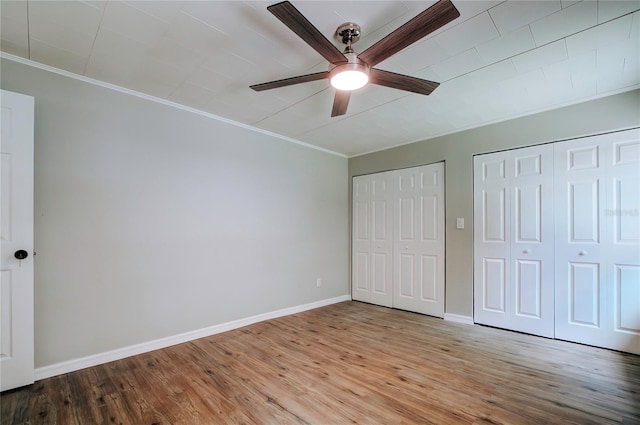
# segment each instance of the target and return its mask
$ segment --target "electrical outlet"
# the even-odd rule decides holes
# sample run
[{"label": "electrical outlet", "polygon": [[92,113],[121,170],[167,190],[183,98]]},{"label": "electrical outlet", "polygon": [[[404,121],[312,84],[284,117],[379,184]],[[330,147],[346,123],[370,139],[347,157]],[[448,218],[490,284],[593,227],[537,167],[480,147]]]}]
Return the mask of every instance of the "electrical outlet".
[{"label": "electrical outlet", "polygon": [[464,218],[457,218],[456,223],[456,228],[459,229],[464,229]]},{"label": "electrical outlet", "polygon": [[316,283],[316,287],[321,287],[322,285],[322,283],[321,278],[317,278]]}]

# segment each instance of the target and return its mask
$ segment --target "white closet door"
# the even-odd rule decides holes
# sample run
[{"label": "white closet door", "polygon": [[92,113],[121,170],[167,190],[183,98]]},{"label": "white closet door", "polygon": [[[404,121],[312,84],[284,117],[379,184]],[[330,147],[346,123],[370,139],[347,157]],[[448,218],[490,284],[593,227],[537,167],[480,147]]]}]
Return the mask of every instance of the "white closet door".
[{"label": "white closet door", "polygon": [[633,130],[555,144],[556,205],[557,213],[556,255],[556,326],[555,333],[557,338],[640,354],[640,199],[638,187],[640,180],[640,131]]},{"label": "white closet door", "polygon": [[387,172],[363,176],[354,177],[353,186],[352,279],[352,299],[391,307],[393,294],[392,289],[392,250],[393,246],[392,233],[392,191],[391,174]]},{"label": "white closet door", "polygon": [[509,152],[500,152],[492,154],[482,155],[474,157],[474,322],[508,329],[510,325],[509,297],[510,259],[511,252],[510,239],[510,211]]},{"label": "white closet door", "polygon": [[510,301],[511,309],[510,320],[511,328],[524,332],[547,337],[554,337],[554,255],[553,164],[553,148],[550,144],[520,149],[511,152],[511,173],[510,186],[511,214],[510,223],[511,233]]},{"label": "white closet door", "polygon": [[420,167],[353,177],[352,262],[352,299],[442,317],[444,313],[444,163],[439,163]]},{"label": "white closet door", "polygon": [[418,167],[394,171],[394,184],[396,193],[394,205],[394,286],[393,307],[440,317],[444,316],[444,163],[439,163]]},{"label": "white closet door", "polygon": [[370,199],[370,191],[371,183],[367,176],[353,177],[352,228],[352,298],[359,301],[370,302],[371,291],[370,284],[370,250],[371,246]]},{"label": "white closet door", "polygon": [[614,208],[605,211],[608,247],[607,279],[611,280],[613,295],[610,305],[611,331],[607,339],[609,348],[640,354],[640,129],[610,137],[609,151],[611,158],[607,171],[607,205]]},{"label": "white closet door", "polygon": [[477,156],[474,160],[474,320],[479,323],[553,338],[554,326],[554,294],[553,279],[554,275],[553,174],[553,148],[549,144],[528,148]]}]

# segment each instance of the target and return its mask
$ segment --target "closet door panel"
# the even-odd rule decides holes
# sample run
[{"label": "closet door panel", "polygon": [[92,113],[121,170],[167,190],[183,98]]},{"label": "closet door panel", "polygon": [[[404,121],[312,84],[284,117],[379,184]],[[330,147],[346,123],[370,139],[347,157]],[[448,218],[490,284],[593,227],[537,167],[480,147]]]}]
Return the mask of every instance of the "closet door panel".
[{"label": "closet door panel", "polygon": [[511,261],[509,285],[510,289],[510,329],[547,337],[554,337],[554,242],[553,191],[553,148],[550,144],[510,151],[511,172],[510,181],[511,202],[509,211],[510,217],[510,255]]},{"label": "closet door panel", "polygon": [[392,266],[393,257],[392,253],[393,245],[392,206],[393,192],[391,172],[368,175],[371,181],[371,208],[372,214],[371,218],[373,231],[371,247],[372,257],[372,264],[371,271],[372,275],[371,302],[376,304],[391,307],[393,295]]},{"label": "closet door panel", "polygon": [[588,138],[555,144],[556,214],[556,275],[555,280],[556,302],[556,313],[555,334],[556,338],[588,343],[591,338],[598,339],[605,333],[603,320],[605,316],[603,309],[606,305],[607,292],[605,270],[603,266],[603,252],[602,239],[605,233],[604,224],[601,214],[606,207],[604,191],[605,160],[600,142],[597,138]]},{"label": "closet door panel", "polygon": [[353,275],[354,289],[353,298],[363,301],[369,301],[367,295],[369,292],[369,252],[354,252],[354,258]]},{"label": "closet door panel", "polygon": [[353,192],[352,213],[352,299],[371,303],[371,294],[370,279],[371,237],[370,207],[371,201],[371,180],[366,176],[353,177],[352,194]]},{"label": "closet door panel", "polygon": [[509,324],[509,302],[510,290],[509,286],[510,266],[510,240],[509,211],[510,197],[509,184],[510,164],[508,152],[500,152],[474,157],[474,321],[478,323],[507,328]]},{"label": "closet door panel", "polygon": [[[636,349],[634,352],[638,353],[637,339],[640,334],[640,309],[638,304],[640,299],[640,266],[636,265],[626,265],[616,264],[614,271],[614,291],[616,295],[614,302],[614,312],[618,313],[614,318],[616,332],[628,333],[632,337],[636,336]],[[629,338],[630,343],[633,340]]]},{"label": "closet door panel", "polygon": [[600,264],[596,263],[574,262],[570,262],[568,273],[568,293],[569,323],[594,328],[601,328],[601,316],[600,307],[603,303],[603,294],[600,277]]},{"label": "closet door panel", "polygon": [[556,240],[557,267],[556,274],[556,338],[640,354],[640,204],[638,186],[640,179],[640,133],[637,129],[556,144],[556,178],[558,182],[556,196],[558,220]]},{"label": "closet door panel", "polygon": [[516,315],[530,318],[539,319],[542,317],[542,296],[543,290],[542,267],[542,262],[538,260],[517,260],[515,266],[515,301],[516,299],[515,312]]},{"label": "closet door panel", "polygon": [[434,303],[437,303],[441,297],[439,291],[439,284],[438,255],[422,255],[420,268],[422,272],[421,281],[421,292],[423,300]]},{"label": "closet door panel", "polygon": [[553,149],[549,144],[533,147],[478,156],[474,157],[474,322],[550,337],[553,337],[554,305],[553,274],[554,267],[553,248]]},{"label": "closet door panel", "polygon": [[612,143],[612,165],[608,176],[612,189],[607,204],[613,206],[613,211],[605,211],[606,215],[610,222],[612,248],[610,252],[612,265],[609,270],[613,283],[613,326],[616,337],[615,345],[640,355],[640,188],[640,136],[636,132],[636,136]]},{"label": "closet door panel", "polygon": [[611,136],[609,147],[610,159],[608,163],[606,179],[608,188],[607,199],[607,209],[604,214],[608,231],[607,236],[607,277],[611,282],[611,297],[609,313],[612,331],[608,338],[612,348],[640,354],[640,130],[634,130]]},{"label": "closet door panel", "polygon": [[410,305],[416,296],[415,286],[416,264],[414,254],[409,254],[401,253],[397,256],[399,264],[397,265],[398,270],[397,274],[398,278],[397,283],[398,283],[397,296],[394,300],[394,307],[398,307],[402,308],[405,304]]},{"label": "closet door panel", "polygon": [[390,173],[382,173],[378,174],[353,177],[352,252],[352,299],[387,306],[392,306],[392,259],[391,194]]},{"label": "closet door panel", "polygon": [[498,313],[504,316],[504,321],[509,320],[506,316],[507,312],[507,271],[508,269],[507,260],[503,258],[493,258],[483,257],[482,261],[481,286],[481,290],[480,297],[475,299],[481,303],[479,311],[483,313],[478,315],[477,323],[491,324],[495,322],[484,320],[480,317],[487,313]]},{"label": "closet door panel", "polygon": [[394,293],[393,306],[399,308],[440,317],[444,316],[444,163],[394,171],[394,182],[396,193],[395,212],[394,273],[396,285]]}]

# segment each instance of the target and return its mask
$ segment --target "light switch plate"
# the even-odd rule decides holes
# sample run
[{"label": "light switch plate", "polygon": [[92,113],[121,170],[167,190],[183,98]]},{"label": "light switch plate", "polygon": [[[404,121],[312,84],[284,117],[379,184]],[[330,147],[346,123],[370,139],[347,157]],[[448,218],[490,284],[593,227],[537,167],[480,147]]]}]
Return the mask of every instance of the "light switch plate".
[{"label": "light switch plate", "polygon": [[456,223],[456,228],[459,229],[464,229],[464,218],[457,218]]}]

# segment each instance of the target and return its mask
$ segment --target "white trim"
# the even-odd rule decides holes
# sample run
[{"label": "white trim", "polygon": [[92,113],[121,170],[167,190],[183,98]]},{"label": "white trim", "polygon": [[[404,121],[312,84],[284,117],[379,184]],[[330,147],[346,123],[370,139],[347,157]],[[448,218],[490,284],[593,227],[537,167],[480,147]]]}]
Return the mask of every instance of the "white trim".
[{"label": "white trim", "polygon": [[126,347],[59,363],[35,369],[35,381],[40,380],[121,359],[205,337],[250,325],[259,322],[306,311],[336,303],[352,300],[349,294],[336,297],[265,313],[188,332]]},{"label": "white trim", "polygon": [[474,325],[474,322],[472,317],[471,316],[467,316],[450,313],[445,313],[444,316],[444,320],[458,323],[470,325]]},{"label": "white trim", "polygon": [[0,52],[0,57],[12,61],[70,78],[137,97],[167,106],[189,112],[219,121],[238,127],[266,135],[309,148],[345,158],[349,158],[347,155],[294,139],[283,135],[242,123],[210,113],[167,100],[133,90],[113,84],[98,80],[47,65],[24,58],[3,52]]}]

